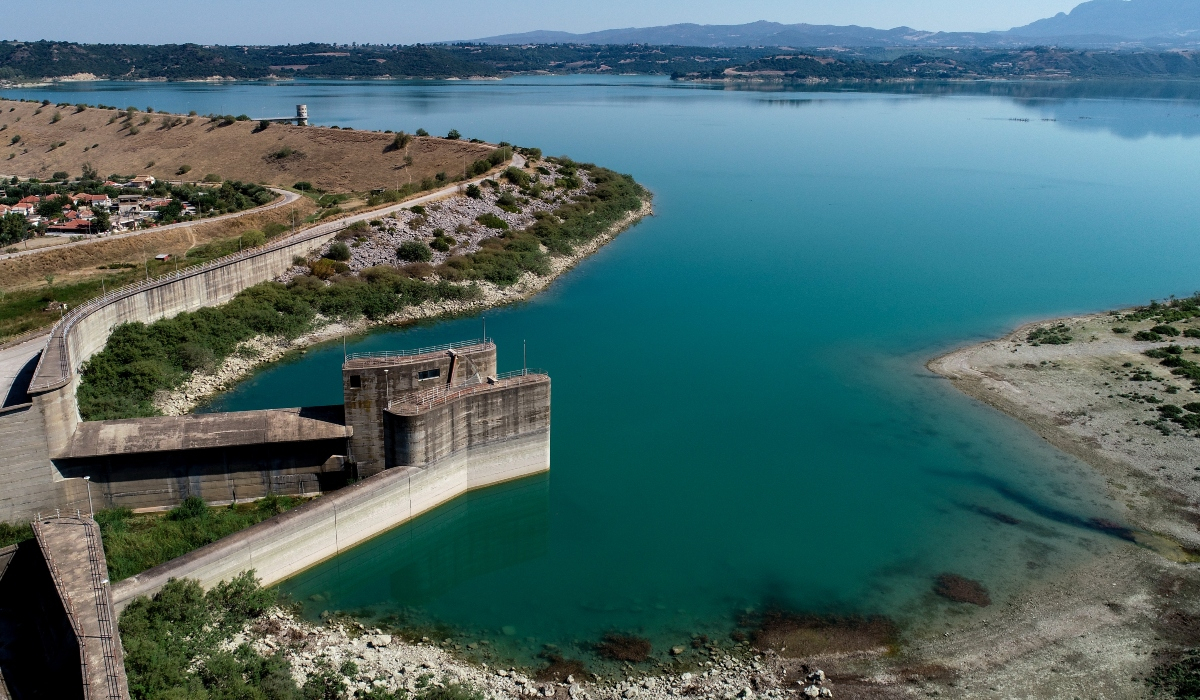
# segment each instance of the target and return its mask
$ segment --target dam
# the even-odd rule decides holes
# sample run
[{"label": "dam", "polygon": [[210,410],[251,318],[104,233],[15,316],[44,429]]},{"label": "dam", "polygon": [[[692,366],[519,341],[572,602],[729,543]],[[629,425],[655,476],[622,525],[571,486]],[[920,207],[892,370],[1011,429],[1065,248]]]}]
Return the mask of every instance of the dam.
[{"label": "dam", "polygon": [[[192,495],[211,503],[234,503],[277,492],[321,497],[116,584],[108,583],[98,526],[86,512],[40,514],[32,521],[36,539],[0,550],[0,588],[37,601],[43,623],[32,619],[27,605],[0,605],[0,688],[14,698],[49,674],[62,680],[64,697],[76,695],[75,689],[104,687],[107,697],[128,697],[114,620],[135,597],[154,594],[172,578],[193,578],[206,588],[252,569],[265,586],[284,580],[469,491],[549,470],[550,378],[538,371],[496,372],[496,344],[485,337],[431,348],[347,356],[342,368],[345,405],[81,423],[54,464],[65,480],[89,476],[94,504],[104,507],[164,508]],[[46,668],[31,674],[30,663]]]},{"label": "dam", "polygon": [[[16,364],[1,356],[6,387],[0,405],[0,522],[32,522],[35,538],[0,550],[0,589],[9,593],[0,604],[0,697],[25,697],[49,676],[58,679],[54,697],[128,697],[115,621],[123,608],[139,595],[152,595],[173,578],[193,578],[206,588],[252,569],[265,586],[277,583],[469,491],[549,470],[550,378],[537,370],[497,373],[497,345],[487,337],[422,348],[350,355],[343,359],[343,404],[193,415],[82,421],[75,396],[85,365],[121,323],[153,321],[224,302],[249,286],[278,277],[299,256],[335,237],[353,218],[318,226],[261,247],[114,291],[70,310],[45,339],[20,339]],[[99,530],[90,514],[99,509],[166,510],[194,496],[214,505],[244,502],[275,494],[319,498],[113,585],[108,579]]]}]

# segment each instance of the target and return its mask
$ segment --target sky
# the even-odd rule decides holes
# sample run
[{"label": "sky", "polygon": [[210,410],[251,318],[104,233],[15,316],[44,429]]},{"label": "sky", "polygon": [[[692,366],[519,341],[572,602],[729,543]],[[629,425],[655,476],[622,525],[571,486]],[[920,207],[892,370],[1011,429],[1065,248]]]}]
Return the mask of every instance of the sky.
[{"label": "sky", "polygon": [[283,44],[309,42],[406,44],[475,38],[541,29],[579,32],[691,22],[705,24],[735,24],[765,19],[782,23],[847,24],[885,28],[905,25],[922,30],[979,31],[1006,29],[1069,10],[1080,0],[605,0],[598,2],[463,0],[322,0],[206,0],[197,3],[166,0],[148,4],[114,5],[87,0],[60,0],[53,4],[55,21],[47,21],[47,3],[6,0],[1,11],[0,39],[36,40],[44,39],[99,43]]}]

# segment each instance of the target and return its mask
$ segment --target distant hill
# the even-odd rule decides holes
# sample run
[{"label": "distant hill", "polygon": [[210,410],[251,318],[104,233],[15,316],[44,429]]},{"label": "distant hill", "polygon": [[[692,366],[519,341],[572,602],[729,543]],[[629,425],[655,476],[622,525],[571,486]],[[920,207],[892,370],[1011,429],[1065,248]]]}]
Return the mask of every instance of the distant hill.
[{"label": "distant hill", "polygon": [[965,46],[991,45],[998,39],[987,33],[949,33],[921,31],[906,27],[883,30],[870,27],[802,24],[783,24],[775,22],[758,21],[739,25],[704,25],[688,23],[654,27],[615,29],[579,34],[555,31],[541,31],[495,36],[477,40],[473,43],[518,45],[524,44],[571,43],[603,45],[636,44],[710,47],[761,46],[845,46],[868,47],[942,46],[950,45]]},{"label": "distant hill", "polygon": [[1125,41],[1130,40],[1164,42],[1174,40],[1193,42],[1200,39],[1200,0],[1090,0],[1075,7],[1069,14],[1064,13],[1010,30],[1009,34],[1027,37],[1093,37],[1106,36]]},{"label": "distant hill", "polygon": [[788,24],[764,21],[735,25],[679,24],[653,27],[614,29],[579,34],[559,31],[537,31],[488,37],[472,43],[513,45],[567,43],[600,45],[633,44],[716,47],[770,46],[775,47],[945,47],[1008,48],[1038,44],[1083,48],[1200,48],[1200,0],[1088,0],[1066,13],[1001,32],[929,32],[906,27],[883,29],[855,26]]}]

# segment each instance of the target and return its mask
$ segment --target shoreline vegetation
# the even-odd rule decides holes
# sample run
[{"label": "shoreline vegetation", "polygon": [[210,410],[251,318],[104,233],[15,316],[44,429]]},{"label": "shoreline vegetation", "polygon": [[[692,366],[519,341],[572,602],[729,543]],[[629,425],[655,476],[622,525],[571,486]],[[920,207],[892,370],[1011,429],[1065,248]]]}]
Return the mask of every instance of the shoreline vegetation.
[{"label": "shoreline vegetation", "polygon": [[[591,164],[578,164],[565,158],[546,159],[544,165],[534,166],[539,154],[528,148],[529,170],[510,168],[486,195],[501,207],[535,209],[534,201],[550,200],[554,206],[536,212],[531,225],[517,230],[495,215],[476,217],[484,223],[450,234],[438,229],[426,247],[477,231],[492,231],[468,249],[447,256],[439,265],[401,260],[354,270],[352,252],[398,227],[398,223],[356,227],[317,256],[298,262],[286,282],[268,282],[246,289],[228,303],[148,324],[132,323],[115,328],[104,349],[85,364],[78,393],[80,412],[86,421],[182,413],[262,363],[280,357],[284,350],[375,325],[475,310],[528,297],[618,232],[650,212],[649,193],[631,178]],[[409,210],[408,225],[435,215],[421,206]],[[484,193],[470,193],[453,199],[485,199]]]},{"label": "shoreline vegetation", "polygon": [[457,79],[492,80],[519,75],[582,74],[669,75],[678,79],[726,80],[781,79],[859,83],[918,80],[1091,80],[1200,79],[1200,60],[1188,51],[1068,49],[1034,45],[1023,48],[919,48],[915,47],[810,49],[782,47],[738,47],[722,48],[668,45],[517,44],[369,45],[306,44],[286,46],[234,46],[91,44],[46,41],[30,42],[0,41],[0,88],[64,81],[126,80],[143,81],[207,81],[318,79]]},{"label": "shoreline vegetation", "polygon": [[[1131,678],[1166,697],[1193,697],[1200,680],[1200,579],[1193,563],[1200,560],[1200,295],[1128,309],[1026,323],[1004,337],[960,348],[929,361],[926,366],[962,392],[1018,420],[1059,449],[1087,463],[1106,480],[1110,498],[1132,526],[1129,539],[1139,547],[1122,547],[1087,568],[1087,573],[1071,576],[1038,606],[1042,629],[1060,628],[1089,637],[1086,649],[1097,660],[1090,665],[1097,681],[1109,685]],[[1070,644],[1063,635],[1050,635],[1040,643],[1027,645],[1026,658],[979,663],[990,677],[1010,681],[1051,663]],[[1108,609],[1086,625],[1078,617],[1084,609]],[[1017,634],[1018,620],[1005,619],[996,627]]]}]

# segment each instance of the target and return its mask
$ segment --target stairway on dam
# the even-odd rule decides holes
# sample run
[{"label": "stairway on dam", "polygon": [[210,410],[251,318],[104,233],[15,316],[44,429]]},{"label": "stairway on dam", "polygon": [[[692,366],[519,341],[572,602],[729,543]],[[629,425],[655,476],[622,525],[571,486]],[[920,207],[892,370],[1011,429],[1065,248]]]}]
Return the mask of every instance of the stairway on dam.
[{"label": "stairway on dam", "polygon": [[116,614],[112,605],[107,570],[98,524],[90,517],[78,515],[39,518],[32,523],[35,539],[0,550],[0,695],[18,700],[26,698],[80,698],[84,700],[128,700],[129,696]]}]

